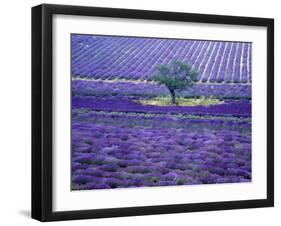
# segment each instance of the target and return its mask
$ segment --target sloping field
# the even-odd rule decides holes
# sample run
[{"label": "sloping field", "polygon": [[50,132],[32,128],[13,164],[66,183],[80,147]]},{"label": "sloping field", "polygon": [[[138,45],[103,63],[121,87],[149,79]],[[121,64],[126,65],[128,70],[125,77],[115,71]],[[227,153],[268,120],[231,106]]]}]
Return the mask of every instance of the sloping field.
[{"label": "sloping field", "polygon": [[194,40],[181,40],[153,38],[139,38],[131,37],[76,35],[71,35],[72,51],[72,75],[76,78],[103,79],[115,79],[138,80],[149,81],[158,64],[165,64],[173,60],[180,60],[190,64],[199,72],[198,81],[204,83],[232,83],[251,84],[252,79],[251,64],[251,58],[252,44],[247,42],[228,42],[216,41]]}]

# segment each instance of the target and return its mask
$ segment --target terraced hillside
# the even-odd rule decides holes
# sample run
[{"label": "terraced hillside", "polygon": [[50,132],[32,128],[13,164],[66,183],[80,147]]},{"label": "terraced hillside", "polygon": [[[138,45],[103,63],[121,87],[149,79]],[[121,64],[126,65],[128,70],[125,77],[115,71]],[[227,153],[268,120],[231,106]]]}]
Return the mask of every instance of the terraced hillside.
[{"label": "terraced hillside", "polygon": [[252,62],[251,56],[252,44],[247,42],[231,42],[215,41],[193,40],[183,40],[152,38],[119,37],[112,36],[72,35],[72,75],[76,78],[103,79],[120,79],[149,81],[158,64],[165,64],[175,59],[191,64],[199,73],[198,82],[203,83],[230,83],[251,84],[252,78],[251,64]]}]

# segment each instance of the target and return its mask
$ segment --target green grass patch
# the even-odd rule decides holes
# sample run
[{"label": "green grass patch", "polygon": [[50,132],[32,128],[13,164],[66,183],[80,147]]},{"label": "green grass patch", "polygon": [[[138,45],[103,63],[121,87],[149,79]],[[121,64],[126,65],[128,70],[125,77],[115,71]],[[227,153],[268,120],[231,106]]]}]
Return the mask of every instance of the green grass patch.
[{"label": "green grass patch", "polygon": [[[176,100],[176,105],[179,106],[206,106],[222,104],[224,103],[224,101],[214,98],[207,98],[203,97],[197,98],[190,98],[178,97]],[[145,99],[139,100],[140,103],[144,105],[148,105],[165,106],[174,106],[171,102],[171,98],[167,96],[168,97],[158,97],[149,99]]]}]

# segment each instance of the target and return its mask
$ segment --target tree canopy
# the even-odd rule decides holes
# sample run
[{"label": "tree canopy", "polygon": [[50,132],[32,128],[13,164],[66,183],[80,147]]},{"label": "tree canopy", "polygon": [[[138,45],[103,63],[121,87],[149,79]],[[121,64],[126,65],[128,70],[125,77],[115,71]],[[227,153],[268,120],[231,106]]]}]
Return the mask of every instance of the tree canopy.
[{"label": "tree canopy", "polygon": [[186,63],[184,63],[180,61],[174,60],[176,61],[172,61],[168,64],[164,65],[159,65],[155,73],[152,77],[152,80],[158,83],[158,84],[162,84],[166,86],[169,91],[171,95],[171,100],[174,105],[175,103],[175,91],[185,89],[189,87],[192,87],[198,75],[198,73],[196,70],[192,69],[192,66]]}]

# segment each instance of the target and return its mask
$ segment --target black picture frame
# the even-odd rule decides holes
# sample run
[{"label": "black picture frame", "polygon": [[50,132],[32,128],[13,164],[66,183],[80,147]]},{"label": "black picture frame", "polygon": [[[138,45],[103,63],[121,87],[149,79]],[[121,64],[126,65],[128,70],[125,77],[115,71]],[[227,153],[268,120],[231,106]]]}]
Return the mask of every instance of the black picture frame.
[{"label": "black picture frame", "polygon": [[[139,10],[106,8],[74,6],[43,4],[32,8],[32,218],[43,221],[71,220],[75,219],[98,218],[130,216],[187,212],[251,208],[274,206],[274,19],[262,18],[227,16],[183,13]],[[92,16],[118,18],[127,18],[152,20],[173,21],[235,25],[260,26],[267,28],[267,198],[265,199],[218,202],[186,204],[176,204],[153,206],[84,210],[78,210],[58,212],[53,212],[52,207],[53,198],[52,189],[52,150],[53,96],[52,91],[53,87],[52,68],[52,19],[54,14]]]}]

